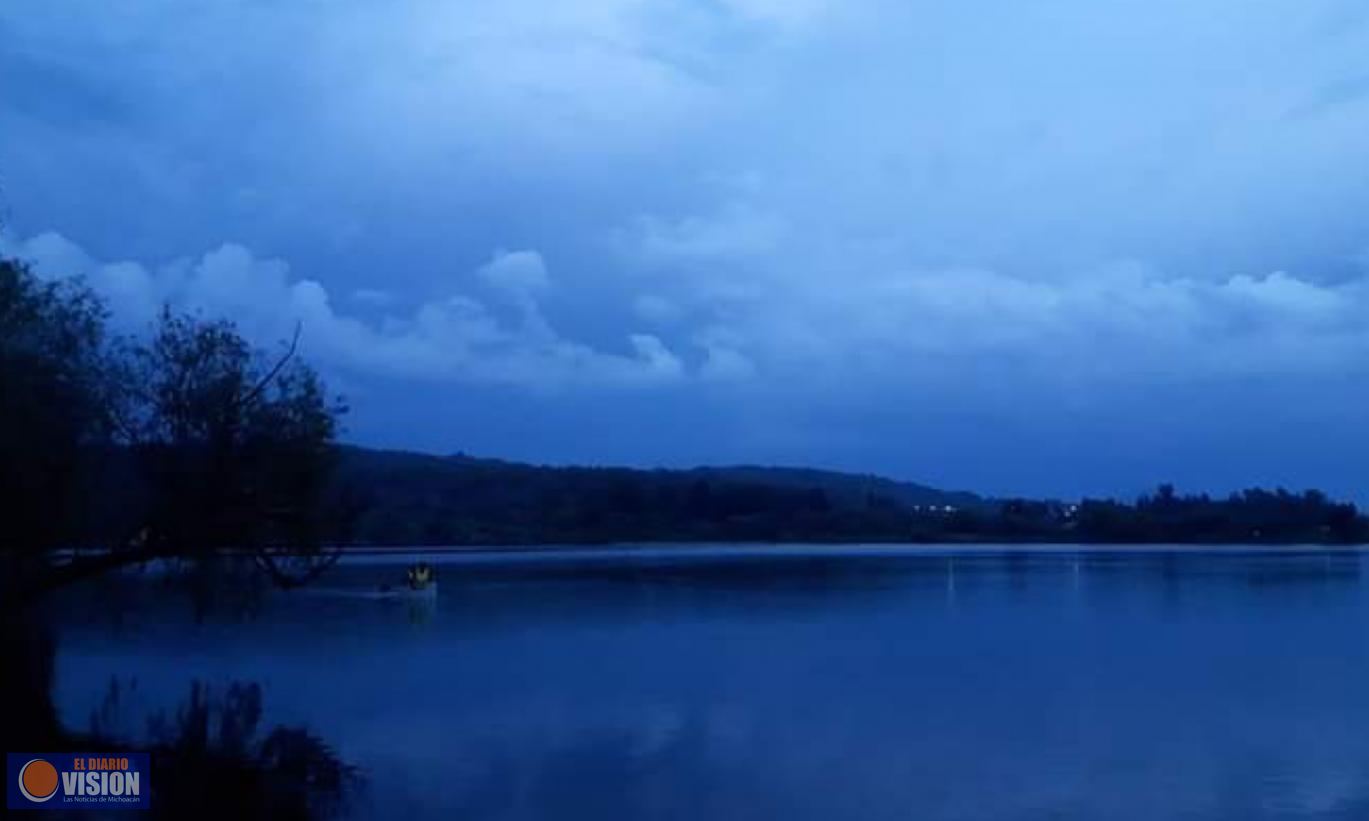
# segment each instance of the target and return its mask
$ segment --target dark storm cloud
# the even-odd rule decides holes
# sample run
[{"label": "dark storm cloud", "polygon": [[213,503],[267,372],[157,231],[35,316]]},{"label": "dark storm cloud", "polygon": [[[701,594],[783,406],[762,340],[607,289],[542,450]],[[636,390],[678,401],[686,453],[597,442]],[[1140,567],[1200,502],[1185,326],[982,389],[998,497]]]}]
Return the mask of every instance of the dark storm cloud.
[{"label": "dark storm cloud", "polygon": [[[366,3],[338,0],[293,4],[146,1],[132,4],[16,2],[0,8],[0,170],[12,219],[3,243],[49,273],[82,272],[107,294],[123,323],[136,328],[162,299],[232,315],[265,342],[303,318],[312,355],[357,398],[353,432],[362,439],[443,449],[443,443],[528,458],[682,462],[750,459],[872,468],[994,490],[1132,489],[1168,474],[1215,486],[1237,481],[1233,464],[1264,481],[1352,483],[1349,469],[1327,471],[1322,436],[1365,442],[1342,408],[1369,401],[1358,385],[1369,335],[1369,129],[1364,80],[1369,26],[1354,4],[1324,0],[914,3],[730,0],[708,6],[670,2]],[[1279,430],[1243,452],[1230,437]],[[1050,459],[1077,448],[1112,458]]]}]

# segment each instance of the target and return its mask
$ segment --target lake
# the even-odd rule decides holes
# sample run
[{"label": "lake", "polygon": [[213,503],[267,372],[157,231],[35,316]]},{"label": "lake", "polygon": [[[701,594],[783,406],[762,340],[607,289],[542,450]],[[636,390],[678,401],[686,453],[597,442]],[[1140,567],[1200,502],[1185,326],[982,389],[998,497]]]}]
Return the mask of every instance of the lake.
[{"label": "lake", "polygon": [[[135,737],[150,713],[183,702],[194,679],[221,690],[232,680],[261,683],[266,723],[306,724],[365,772],[365,792],[352,806],[356,817],[535,819],[1153,819],[1369,818],[1369,585],[1362,551],[1130,550],[806,546],[761,548],[708,547],[355,556],[311,588],[200,607],[152,579],[128,578],[69,593],[58,613],[57,701],[68,724],[83,729],[115,676],[121,681],[120,726]],[[440,593],[434,602],[380,600],[360,594],[420,555],[439,567]]]}]

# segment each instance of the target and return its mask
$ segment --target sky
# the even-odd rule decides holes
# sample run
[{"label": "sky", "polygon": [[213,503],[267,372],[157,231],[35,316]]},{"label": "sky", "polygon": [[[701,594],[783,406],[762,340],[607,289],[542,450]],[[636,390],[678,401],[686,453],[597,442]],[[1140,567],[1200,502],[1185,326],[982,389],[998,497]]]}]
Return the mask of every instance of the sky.
[{"label": "sky", "polygon": [[1134,495],[1162,481],[1209,492],[1273,484],[1369,499],[1369,7],[1360,0],[693,0],[402,0],[6,1],[0,11],[0,252],[28,260],[41,276],[82,276],[108,301],[116,327],[138,334],[162,304],[229,318],[268,350],[302,323],[302,352],[350,402],[345,438],[362,444],[553,463],[659,466],[764,462],[854,470],[999,495]]}]

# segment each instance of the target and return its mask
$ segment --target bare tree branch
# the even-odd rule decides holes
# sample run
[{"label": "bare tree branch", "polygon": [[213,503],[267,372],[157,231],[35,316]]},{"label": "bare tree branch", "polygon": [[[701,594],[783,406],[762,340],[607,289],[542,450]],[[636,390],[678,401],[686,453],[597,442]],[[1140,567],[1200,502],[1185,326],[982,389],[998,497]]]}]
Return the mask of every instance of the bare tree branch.
[{"label": "bare tree branch", "polygon": [[308,569],[301,573],[293,573],[281,567],[277,560],[277,556],[268,549],[261,549],[253,552],[253,558],[259,568],[266,572],[277,586],[283,589],[289,589],[306,585],[319,577],[340,560],[343,551],[340,547],[328,552],[309,557],[312,561]]},{"label": "bare tree branch", "polygon": [[245,393],[239,401],[239,406],[244,406],[250,403],[260,396],[263,391],[276,379],[284,368],[295,355],[297,351],[298,343],[302,330],[302,323],[297,321],[290,344],[284,354],[275,364],[254,386]]},{"label": "bare tree branch", "polygon": [[70,584],[120,568],[143,563],[160,558],[168,558],[171,554],[156,546],[146,546],[137,548],[110,551],[87,557],[75,559],[52,567],[33,583],[25,586],[20,594],[21,602],[33,601],[47,593]]}]

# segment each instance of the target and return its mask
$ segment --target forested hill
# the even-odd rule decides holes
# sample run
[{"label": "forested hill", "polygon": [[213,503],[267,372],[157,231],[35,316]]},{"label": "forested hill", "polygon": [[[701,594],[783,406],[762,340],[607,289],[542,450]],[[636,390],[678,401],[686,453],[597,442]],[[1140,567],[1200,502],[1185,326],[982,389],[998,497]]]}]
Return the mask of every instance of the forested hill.
[{"label": "forested hill", "polygon": [[344,447],[338,470],[338,487],[352,513],[348,541],[363,544],[481,544],[637,540],[838,540],[907,538],[906,513],[935,506],[942,514],[961,509],[987,509],[991,503],[973,494],[950,492],[880,477],[807,469],[756,467],[713,467],[684,470],[541,466],[459,455],[445,456]]},{"label": "forested hill", "polygon": [[1316,491],[1250,490],[1224,498],[1178,495],[1169,485],[1132,502],[1087,499],[1075,504],[1045,500],[997,500],[878,477],[810,469],[755,467],[713,467],[682,470],[540,466],[460,455],[443,456],[343,447],[336,475],[335,542],[363,545],[445,545],[591,543],[622,541],[994,542],[1350,544],[1369,541],[1369,524],[1353,505],[1335,502]]},{"label": "forested hill", "polygon": [[687,477],[727,483],[760,484],[778,488],[805,489],[819,488],[833,501],[845,506],[865,506],[873,498],[897,503],[909,507],[950,507],[954,509],[983,509],[993,504],[977,494],[961,491],[946,491],[911,482],[900,481],[869,474],[856,474],[806,468],[769,467],[744,465],[723,467],[702,467],[680,472]]}]

